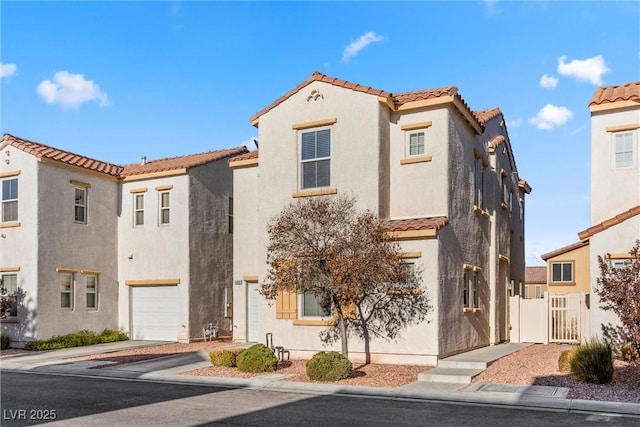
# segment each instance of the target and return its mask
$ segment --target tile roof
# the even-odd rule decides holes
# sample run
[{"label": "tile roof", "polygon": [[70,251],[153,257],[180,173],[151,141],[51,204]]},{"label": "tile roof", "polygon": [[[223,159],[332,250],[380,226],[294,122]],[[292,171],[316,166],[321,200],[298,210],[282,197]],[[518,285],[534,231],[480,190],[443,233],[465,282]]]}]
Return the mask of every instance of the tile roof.
[{"label": "tile roof", "polygon": [[578,233],[579,239],[586,239],[596,234],[620,223],[628,219],[640,214],[640,204],[626,211],[621,213],[598,224],[594,225],[583,231]]},{"label": "tile roof", "polygon": [[541,255],[541,258],[546,261],[548,259],[568,252],[588,245],[590,241],[586,240],[581,240],[581,241],[568,245],[547,253]]},{"label": "tile roof", "polygon": [[489,151],[494,150],[502,143],[506,141],[506,139],[504,135],[497,135],[497,136],[491,139],[488,143],[488,148],[491,150]]},{"label": "tile roof", "polygon": [[544,266],[537,266],[533,267],[525,267],[525,283],[530,284],[546,284],[547,280],[547,268]]},{"label": "tile roof", "polygon": [[258,150],[254,150],[256,151],[247,152],[249,153],[239,155],[229,159],[229,162],[246,160],[257,159],[259,158],[258,154]]},{"label": "tile roof", "polygon": [[116,177],[121,173],[122,167],[117,165],[101,161],[39,143],[14,136],[7,133],[3,135],[1,147],[10,145],[19,149],[40,159],[47,159],[97,172]]},{"label": "tile roof", "polygon": [[503,113],[501,111],[498,106],[493,108],[485,110],[477,111],[474,112],[474,113],[479,122],[484,126],[485,123]]},{"label": "tile roof", "polygon": [[440,217],[407,219],[391,220],[385,220],[385,228],[390,232],[392,232],[426,230],[433,229],[437,231],[439,230],[448,224],[448,218],[444,216]]},{"label": "tile roof", "polygon": [[631,82],[621,85],[599,87],[596,91],[591,100],[589,106],[621,101],[636,100],[640,100],[640,81]]},{"label": "tile roof", "polygon": [[364,93],[386,98],[390,104],[397,106],[412,102],[437,98],[444,96],[452,96],[459,102],[460,108],[464,110],[477,121],[478,125],[482,128],[479,120],[467,104],[458,93],[458,88],[454,86],[442,88],[417,90],[405,92],[400,92],[396,94],[383,90],[361,85],[332,77],[327,76],[315,70],[311,76],[291,90],[261,110],[250,118],[250,122],[254,123],[259,117],[271,110],[313,82],[318,81]]},{"label": "tile roof", "polygon": [[234,148],[218,150],[188,155],[161,159],[132,164],[124,165],[121,175],[124,177],[152,173],[162,172],[182,169],[186,169],[198,166],[218,160],[248,153],[247,147],[243,146]]}]

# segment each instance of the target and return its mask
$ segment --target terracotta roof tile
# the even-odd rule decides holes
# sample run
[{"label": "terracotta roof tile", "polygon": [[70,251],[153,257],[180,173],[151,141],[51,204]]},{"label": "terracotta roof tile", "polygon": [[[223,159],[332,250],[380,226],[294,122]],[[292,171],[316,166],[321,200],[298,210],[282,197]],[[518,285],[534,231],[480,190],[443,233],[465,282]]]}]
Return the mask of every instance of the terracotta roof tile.
[{"label": "terracotta roof tile", "polygon": [[581,241],[568,245],[547,253],[541,255],[541,258],[546,261],[550,258],[563,254],[572,250],[580,248],[588,245],[590,241],[586,240],[581,240]]},{"label": "terracotta roof tile", "polygon": [[230,158],[228,162],[230,163],[235,161],[239,161],[257,159],[259,158],[258,151],[259,150],[255,150],[245,154],[240,155]]},{"label": "terracotta roof tile", "polygon": [[395,105],[402,105],[406,103],[411,102],[436,98],[443,96],[454,96],[458,94],[458,90],[456,86],[441,88],[417,90],[392,94]]},{"label": "terracotta roof tile", "polygon": [[583,231],[578,233],[579,239],[586,239],[600,232],[605,230],[626,220],[640,214],[640,204],[624,212],[606,220],[594,225]]},{"label": "terracotta roof tile", "polygon": [[493,108],[474,112],[476,117],[482,125],[484,125],[490,120],[502,114],[501,110],[497,107]]},{"label": "terracotta roof tile", "polygon": [[498,135],[490,140],[488,144],[489,148],[493,150],[494,150],[502,143],[506,141],[506,139],[504,135]]},{"label": "terracotta roof tile", "polygon": [[631,82],[621,85],[599,87],[596,91],[591,100],[589,106],[621,101],[636,100],[640,100],[640,81]]},{"label": "terracotta roof tile", "polygon": [[124,166],[121,176],[129,176],[175,170],[186,168],[186,169],[198,166],[218,160],[248,153],[248,149],[244,146],[234,148],[218,150],[195,154],[161,159],[148,161],[144,163],[129,164]]},{"label": "terracotta roof tile", "polygon": [[4,134],[2,146],[10,145],[19,149],[40,159],[47,159],[82,168],[103,173],[115,177],[119,176],[123,168],[121,166],[93,159],[88,157],[52,147],[39,143],[20,138],[9,134]]},{"label": "terracotta roof tile", "polygon": [[392,220],[385,221],[385,224],[387,231],[392,232],[425,230],[434,229],[437,231],[446,226],[448,222],[448,218],[443,216],[444,217],[423,218]]},{"label": "terracotta roof tile", "polygon": [[525,267],[525,283],[530,284],[546,284],[547,280],[547,270],[545,266],[537,266],[533,267]]}]

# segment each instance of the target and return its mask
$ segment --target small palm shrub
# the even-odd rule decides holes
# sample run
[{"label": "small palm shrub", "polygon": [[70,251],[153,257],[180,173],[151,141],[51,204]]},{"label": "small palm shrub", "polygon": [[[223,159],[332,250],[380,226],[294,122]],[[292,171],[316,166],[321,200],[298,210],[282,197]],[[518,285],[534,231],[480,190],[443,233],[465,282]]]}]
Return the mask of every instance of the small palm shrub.
[{"label": "small palm shrub", "polygon": [[560,355],[558,361],[558,371],[561,372],[570,372],[570,364],[573,350],[564,350]]},{"label": "small palm shrub", "polygon": [[636,363],[640,360],[640,357],[636,349],[631,343],[627,343],[621,347],[620,352],[621,357],[624,361]]},{"label": "small palm shrub", "polygon": [[352,369],[352,363],[344,356],[340,353],[334,351],[330,352],[323,352],[316,353],[306,364],[306,371],[307,375],[311,380],[324,381],[336,381],[347,378],[351,375]]},{"label": "small palm shrub", "polygon": [[212,365],[214,366],[233,367],[237,367],[237,356],[246,349],[240,348],[231,348],[229,349],[220,349],[214,350],[209,353],[209,357]]},{"label": "small palm shrub", "polygon": [[572,373],[579,381],[598,384],[605,384],[612,381],[614,369],[613,364],[612,349],[609,344],[596,341],[592,341],[591,343],[578,345],[573,352],[570,363],[570,368]]},{"label": "small palm shrub", "polygon": [[10,336],[4,333],[0,334],[0,349],[6,349],[10,348],[11,339]]},{"label": "small palm shrub", "polygon": [[237,357],[236,362],[239,371],[252,373],[267,372],[274,372],[277,368],[278,360],[273,351],[263,344],[256,344],[241,352]]}]

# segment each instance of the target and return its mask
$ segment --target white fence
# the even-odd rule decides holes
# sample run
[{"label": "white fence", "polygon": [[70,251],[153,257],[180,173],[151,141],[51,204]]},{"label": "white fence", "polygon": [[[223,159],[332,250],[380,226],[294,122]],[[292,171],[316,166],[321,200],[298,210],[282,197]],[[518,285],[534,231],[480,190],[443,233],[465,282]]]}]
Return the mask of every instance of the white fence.
[{"label": "white fence", "polygon": [[510,297],[509,301],[510,325],[510,342],[557,343],[578,343],[587,340],[589,336],[589,314],[586,302],[586,294],[583,292],[579,294],[551,294],[544,292],[544,298],[528,299],[523,299],[518,296]]}]

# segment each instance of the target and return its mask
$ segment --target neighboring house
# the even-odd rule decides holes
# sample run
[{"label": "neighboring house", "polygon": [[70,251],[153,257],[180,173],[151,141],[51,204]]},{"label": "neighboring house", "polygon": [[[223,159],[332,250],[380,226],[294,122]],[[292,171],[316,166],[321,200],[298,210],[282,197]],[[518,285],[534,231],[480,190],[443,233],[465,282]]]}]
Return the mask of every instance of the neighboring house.
[{"label": "neighboring house", "polygon": [[574,294],[583,292],[590,294],[590,273],[589,240],[581,240],[581,241],[542,255],[541,257],[547,264],[545,271],[545,281],[549,293],[556,294]]},{"label": "neighboring house", "polygon": [[543,298],[544,294],[547,290],[547,267],[533,266],[525,267],[525,280],[524,289],[520,297],[527,299],[536,298]]},{"label": "neighboring house", "polygon": [[[297,198],[343,195],[356,196],[358,209],[369,209],[386,219],[389,231],[401,245],[403,258],[418,272],[434,307],[426,322],[409,327],[395,343],[377,339],[371,343],[372,361],[433,364],[441,357],[509,339],[507,299],[511,289],[519,290],[524,282],[524,197],[532,189],[518,174],[504,119],[499,108],[473,112],[453,87],[394,94],[316,73],[252,117],[250,122],[258,128],[260,150],[230,160],[234,173],[234,339],[241,341],[264,341],[266,333],[273,333],[275,343],[289,349],[292,355],[307,356],[324,349],[318,334],[331,320],[318,313],[318,303],[311,298],[283,293],[275,302],[265,301],[257,291],[266,274],[267,223]],[[363,359],[363,342],[351,340],[350,357]]]},{"label": "neighboring house", "polygon": [[130,333],[133,339],[181,341],[202,337],[202,326],[211,321],[223,329],[230,329],[225,303],[230,302],[231,268],[231,214],[232,176],[227,167],[228,158],[248,152],[244,147],[160,160],[138,165],[118,166],[6,134],[0,145],[0,179],[2,183],[2,215],[0,223],[0,272],[4,285],[17,301],[17,310],[0,324],[16,343],[87,329],[97,331],[107,328],[119,328]]},{"label": "neighboring house", "polygon": [[[640,237],[640,81],[616,86],[605,86],[597,89],[589,105],[591,113],[591,227],[577,234],[580,239],[589,241],[590,281],[592,292],[596,284],[596,280],[600,274],[596,256],[604,256],[621,267],[630,256],[627,252]],[[619,323],[614,313],[601,310],[597,296],[592,294],[591,313],[592,335],[598,335],[603,332],[602,328]]]}]

